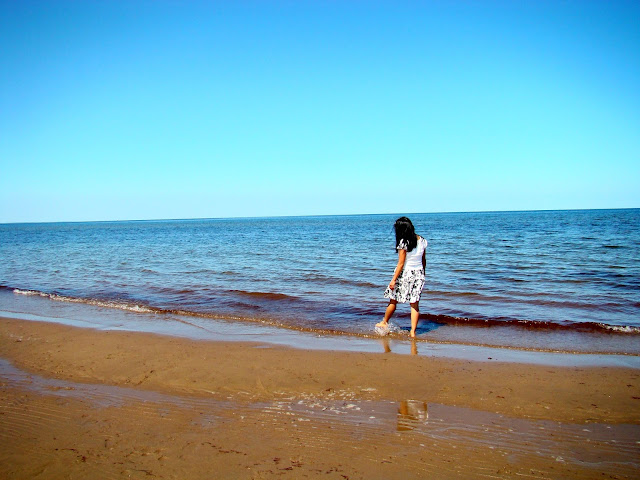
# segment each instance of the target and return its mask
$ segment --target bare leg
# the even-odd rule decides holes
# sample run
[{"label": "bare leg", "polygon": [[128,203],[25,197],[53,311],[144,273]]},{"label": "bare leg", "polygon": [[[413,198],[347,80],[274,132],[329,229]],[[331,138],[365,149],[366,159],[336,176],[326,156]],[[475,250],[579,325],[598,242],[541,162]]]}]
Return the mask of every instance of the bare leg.
[{"label": "bare leg", "polygon": [[397,301],[393,300],[390,300],[385,312],[385,314],[383,320],[376,325],[377,326],[384,327],[388,325],[388,321],[392,316],[396,309]]},{"label": "bare leg", "polygon": [[411,308],[411,327],[410,336],[414,339],[416,334],[415,334],[419,318],[419,302],[415,302],[410,304]]}]

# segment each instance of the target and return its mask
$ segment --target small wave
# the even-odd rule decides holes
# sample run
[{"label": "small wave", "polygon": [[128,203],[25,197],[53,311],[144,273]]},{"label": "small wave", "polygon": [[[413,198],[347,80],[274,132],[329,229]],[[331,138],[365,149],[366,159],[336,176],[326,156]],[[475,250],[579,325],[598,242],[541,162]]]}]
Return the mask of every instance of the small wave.
[{"label": "small wave", "polygon": [[446,298],[470,298],[486,300],[497,300],[502,301],[503,297],[494,295],[488,295],[480,292],[466,291],[447,291],[439,290],[425,289],[425,293],[431,296],[440,296]]},{"label": "small wave", "polygon": [[[192,288],[188,288],[176,289],[171,287],[161,286],[152,286],[154,285],[148,287],[150,291],[156,292],[160,294],[171,296],[180,295],[192,295],[196,294],[201,293],[201,290],[197,290]],[[123,285],[123,287],[127,287],[127,285]]]},{"label": "small wave", "polygon": [[511,305],[530,305],[560,308],[567,308],[584,311],[604,310],[607,311],[616,311],[625,307],[618,302],[610,302],[590,303],[586,300],[581,302],[566,300],[556,300],[547,292],[500,291],[501,295],[490,295],[482,292],[456,291],[424,290],[431,298],[438,297],[446,299],[459,299],[458,302],[467,301],[471,304],[478,304],[481,302],[490,302],[494,304]]},{"label": "small wave", "polygon": [[106,300],[90,298],[82,298],[63,295],[32,290],[13,289],[13,293],[22,295],[33,296],[39,296],[56,301],[75,303],[81,303],[100,307],[121,309],[138,313],[155,313],[163,311],[149,306],[113,300]]},{"label": "small wave", "polygon": [[601,333],[640,334],[640,327],[616,325],[612,325],[596,322],[579,322],[567,321],[562,323],[549,321],[529,320],[505,318],[484,318],[462,317],[438,314],[421,314],[421,318],[435,323],[447,325],[461,325],[473,327],[514,327],[532,330],[549,331],[575,331]]},{"label": "small wave", "polygon": [[204,268],[201,269],[181,271],[177,273],[188,275],[198,275],[202,274],[215,275],[233,275],[236,273],[231,271],[226,271],[220,272],[215,270]]},{"label": "small wave", "polygon": [[340,285],[348,285],[357,287],[372,288],[381,288],[380,284],[376,284],[369,282],[335,277],[317,274],[307,274],[303,276],[304,281],[316,282],[321,284]]},{"label": "small wave", "polygon": [[288,301],[295,301],[299,299],[297,297],[284,294],[280,293],[266,292],[248,291],[240,290],[229,290],[230,294],[231,293],[263,299],[269,300]]},{"label": "small wave", "polygon": [[49,295],[44,293],[32,290],[27,290],[15,289],[14,288],[13,293],[23,295],[34,295],[47,296]]},{"label": "small wave", "polygon": [[610,330],[619,333],[625,333],[640,334],[640,327],[625,326],[621,326],[601,324],[602,326],[605,330]]}]

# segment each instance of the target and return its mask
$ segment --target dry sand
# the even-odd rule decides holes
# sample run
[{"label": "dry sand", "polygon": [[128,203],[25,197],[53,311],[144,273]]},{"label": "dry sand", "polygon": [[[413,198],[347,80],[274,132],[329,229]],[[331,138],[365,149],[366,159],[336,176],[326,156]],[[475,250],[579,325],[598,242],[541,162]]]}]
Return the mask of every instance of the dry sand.
[{"label": "dry sand", "polygon": [[169,479],[252,478],[639,478],[640,474],[640,370],[608,367],[570,368],[458,360],[391,354],[308,351],[250,343],[202,342],[150,334],[82,329],[54,324],[0,318],[0,357],[11,362],[0,368],[0,478],[165,478]]}]

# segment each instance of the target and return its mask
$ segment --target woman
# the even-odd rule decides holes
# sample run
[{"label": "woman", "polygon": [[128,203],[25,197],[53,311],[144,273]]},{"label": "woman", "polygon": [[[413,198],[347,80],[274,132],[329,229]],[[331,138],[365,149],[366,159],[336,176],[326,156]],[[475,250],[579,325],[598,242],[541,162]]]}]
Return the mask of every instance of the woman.
[{"label": "woman", "polygon": [[398,302],[403,303],[409,302],[411,309],[411,325],[410,336],[414,339],[419,316],[419,301],[425,281],[426,253],[427,240],[416,234],[413,224],[408,217],[399,217],[394,224],[396,240],[396,250],[398,254],[398,262],[391,280],[383,296],[390,299],[383,320],[376,325],[376,331],[382,334],[389,333],[389,321],[395,311]]}]

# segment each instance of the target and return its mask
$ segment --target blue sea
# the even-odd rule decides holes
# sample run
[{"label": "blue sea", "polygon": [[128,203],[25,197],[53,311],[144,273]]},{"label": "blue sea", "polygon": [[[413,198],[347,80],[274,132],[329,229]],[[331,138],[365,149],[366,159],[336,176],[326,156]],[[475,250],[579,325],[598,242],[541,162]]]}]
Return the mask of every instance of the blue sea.
[{"label": "blue sea", "polygon": [[[322,336],[373,337],[373,325],[381,319],[387,302],[382,296],[397,261],[392,225],[399,215],[369,215],[25,224],[0,224],[0,314],[48,312],[48,317],[65,316],[64,310],[89,308],[95,318],[117,317],[120,329],[144,316],[146,324],[162,332],[168,322],[200,327],[222,322],[300,331]],[[409,214],[419,234],[428,239],[426,284],[421,301],[421,320],[417,333],[420,341],[542,350],[640,354],[640,209],[608,210]],[[407,334],[409,306],[400,305],[397,311],[398,339]]]}]

